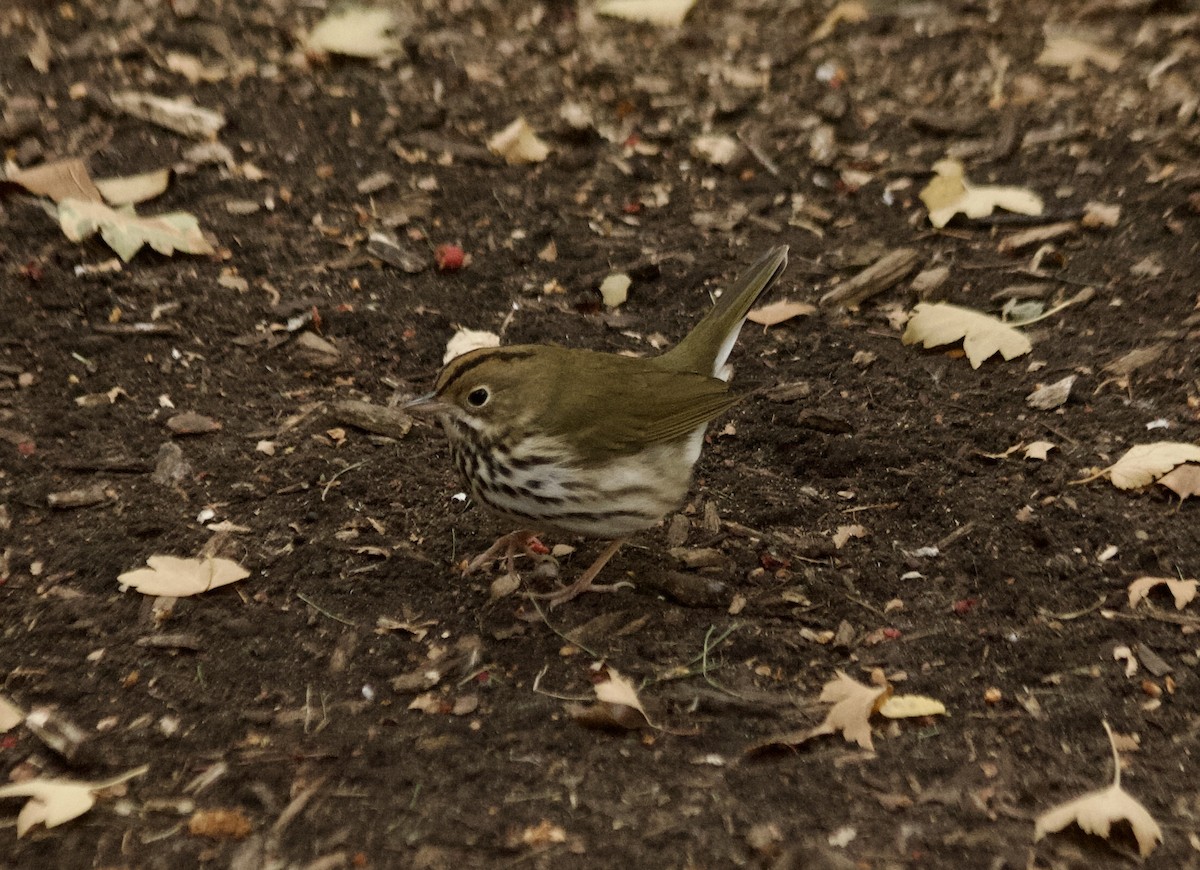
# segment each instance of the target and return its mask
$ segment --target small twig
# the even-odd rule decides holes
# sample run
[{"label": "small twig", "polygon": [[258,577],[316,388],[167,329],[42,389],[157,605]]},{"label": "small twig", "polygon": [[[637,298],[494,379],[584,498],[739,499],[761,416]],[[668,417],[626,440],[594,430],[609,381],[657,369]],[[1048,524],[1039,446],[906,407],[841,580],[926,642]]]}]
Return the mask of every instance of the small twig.
[{"label": "small twig", "polygon": [[1070,621],[1091,613],[1103,607],[1107,600],[1107,594],[1101,594],[1095,603],[1090,606],[1080,610],[1061,614],[1057,614],[1044,607],[1038,607],[1038,611],[1040,615],[1062,621]]},{"label": "small twig", "polygon": [[848,514],[862,512],[872,510],[895,510],[900,506],[900,502],[892,502],[888,503],[880,503],[843,508],[843,512]]},{"label": "small twig", "polygon": [[351,627],[358,628],[357,623],[338,616],[318,605],[302,593],[296,591],[296,596],[305,603],[323,615],[335,621]]},{"label": "small twig", "polygon": [[322,491],[320,500],[324,501],[330,489],[338,478],[343,474],[368,464],[366,460],[350,465],[340,470],[329,479]]},{"label": "small twig", "polygon": [[886,615],[883,611],[867,602],[860,599],[847,593],[843,593],[844,597],[848,600],[882,618],[886,619]]},{"label": "small twig", "polygon": [[540,684],[541,680],[549,669],[549,665],[545,665],[542,669],[536,676],[532,686],[532,691],[541,695],[563,701],[580,703],[584,703],[595,700],[594,696],[569,696],[556,693],[541,689]]}]

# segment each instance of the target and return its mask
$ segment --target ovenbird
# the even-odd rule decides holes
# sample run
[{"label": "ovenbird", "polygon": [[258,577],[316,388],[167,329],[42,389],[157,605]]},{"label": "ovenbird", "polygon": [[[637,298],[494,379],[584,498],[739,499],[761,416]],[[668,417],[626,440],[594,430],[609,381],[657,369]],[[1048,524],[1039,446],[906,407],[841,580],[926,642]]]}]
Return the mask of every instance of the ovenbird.
[{"label": "ovenbird", "polygon": [[685,497],[708,423],[739,400],[729,389],[726,362],[749,310],[787,266],[787,247],[772,248],[739,276],[707,314],[676,347],[655,358],[636,358],[549,345],[521,345],[473,350],[450,361],[439,374],[434,391],[407,404],[408,411],[437,413],[449,439],[454,461],[474,500],[523,528],[501,539],[467,566],[466,574],[503,557],[511,574],[516,553],[529,552],[536,533],[550,531],[608,539],[612,542],[576,582],[549,595],[551,607],[587,591],[610,591],[623,584],[599,586],[592,582],[629,534],[654,526]]}]

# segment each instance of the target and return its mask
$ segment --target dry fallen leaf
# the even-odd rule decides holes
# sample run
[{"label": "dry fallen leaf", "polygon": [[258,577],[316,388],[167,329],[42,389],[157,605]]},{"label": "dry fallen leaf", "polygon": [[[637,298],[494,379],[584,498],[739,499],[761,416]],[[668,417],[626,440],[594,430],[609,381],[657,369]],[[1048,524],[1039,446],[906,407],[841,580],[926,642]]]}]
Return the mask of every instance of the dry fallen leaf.
[{"label": "dry fallen leaf", "polygon": [[1045,47],[1036,60],[1039,65],[1065,67],[1068,71],[1068,76],[1073,79],[1081,77],[1085,74],[1087,65],[1090,62],[1110,73],[1116,71],[1122,63],[1123,57],[1121,52],[1102,47],[1062,31],[1061,33],[1047,33]]},{"label": "dry fallen leaf", "polygon": [[1043,201],[1037,194],[1024,188],[1008,186],[972,185],[966,180],[962,165],[955,160],[943,159],[934,164],[934,176],[919,195],[929,212],[930,223],[936,228],[943,228],[954,215],[961,213],[968,218],[979,218],[988,216],[997,208],[1025,215],[1040,215],[1043,211]]},{"label": "dry fallen leaf", "polygon": [[165,168],[136,175],[95,180],[95,184],[108,202],[116,206],[137,204],[159,196],[167,189],[170,178],[170,169]]},{"label": "dry fallen leaf", "polygon": [[443,358],[443,365],[460,356],[470,351],[482,348],[493,347],[499,347],[500,339],[498,335],[487,331],[467,329],[463,328],[458,330],[448,341]]},{"label": "dry fallen leaf", "polygon": [[112,94],[110,98],[114,105],[132,116],[148,121],[183,135],[211,140],[226,125],[226,118],[222,113],[197,106],[186,98],[171,99],[148,93],[127,91]]},{"label": "dry fallen leaf", "polygon": [[370,59],[379,58],[394,54],[401,49],[401,41],[391,33],[398,24],[394,13],[386,9],[352,6],[329,14],[314,26],[306,41],[307,49],[312,52]]},{"label": "dry fallen leaf", "polygon": [[67,199],[75,199],[93,202],[102,202],[102,195],[90,177],[86,165],[78,158],[70,158],[43,164],[11,173],[7,177],[6,181],[19,185],[37,196],[45,196],[56,202],[61,202]]},{"label": "dry fallen leaf", "polygon": [[250,577],[250,572],[232,560],[217,557],[199,558],[187,558],[163,555],[154,555],[147,558],[148,567],[133,570],[119,575],[118,581],[121,585],[131,587],[146,595],[184,597],[197,594]]},{"label": "dry fallen leaf", "polygon": [[95,805],[97,793],[113,787],[147,772],[149,767],[145,765],[110,779],[91,783],[77,781],[39,778],[0,787],[0,799],[8,797],[28,797],[29,799],[18,814],[16,828],[18,837],[22,837],[34,826],[40,823],[47,828],[54,827],[84,814]]},{"label": "dry fallen leaf", "polygon": [[537,136],[534,130],[523,117],[519,117],[506,127],[487,140],[488,149],[505,160],[509,164],[525,164],[538,163],[546,160],[550,152],[549,146]]},{"label": "dry fallen leaf", "polygon": [[243,839],[251,833],[253,826],[242,809],[209,808],[196,810],[188,820],[188,833],[193,836],[199,836],[215,839]]},{"label": "dry fallen leaf", "polygon": [[1130,647],[1126,645],[1119,645],[1113,649],[1112,657],[1115,661],[1124,662],[1124,673],[1127,678],[1132,677],[1138,670],[1139,664]]},{"label": "dry fallen leaf", "polygon": [[631,279],[627,274],[619,273],[614,273],[605,277],[601,283],[599,289],[604,305],[610,308],[615,308],[626,302],[628,295],[628,290],[632,283]]},{"label": "dry fallen leaf", "polygon": [[1090,229],[1105,228],[1113,228],[1117,226],[1120,219],[1121,209],[1120,205],[1113,205],[1092,201],[1088,201],[1084,207],[1084,211],[1081,221],[1082,226]]},{"label": "dry fallen leaf", "polygon": [[833,536],[832,540],[836,549],[842,549],[848,542],[852,538],[862,538],[866,537],[868,533],[866,528],[858,524],[851,525],[842,525],[838,527]]},{"label": "dry fallen leaf", "polygon": [[98,230],[104,240],[124,262],[129,262],[146,243],[158,252],[168,256],[177,251],[195,254],[212,254],[213,249],[200,230],[196,217],[184,212],[175,212],[149,217],[139,216],[129,207],[116,210],[104,204],[69,198],[58,204],[58,219],[64,234],[73,241],[78,242],[88,238]]},{"label": "dry fallen leaf", "polygon": [[1104,471],[1108,473],[1113,484],[1119,489],[1133,489],[1147,486],[1176,467],[1186,462],[1200,462],[1200,446],[1179,442],[1157,442],[1134,446],[1115,463]]},{"label": "dry fallen leaf", "polygon": [[1185,463],[1159,478],[1157,483],[1173,491],[1182,501],[1191,496],[1200,496],[1200,465]]},{"label": "dry fallen leaf", "polygon": [[1027,404],[1036,409],[1043,410],[1054,410],[1065,404],[1069,398],[1071,389],[1078,376],[1070,375],[1054,383],[1038,387],[1035,391],[1026,397]]},{"label": "dry fallen leaf", "polygon": [[1031,460],[1045,461],[1048,456],[1048,452],[1052,449],[1057,449],[1056,445],[1048,441],[1036,441],[1031,443],[1024,448],[1024,459]]},{"label": "dry fallen leaf", "polygon": [[734,138],[726,134],[704,134],[693,139],[691,147],[693,153],[710,164],[716,166],[723,166],[731,163],[741,150],[741,144]]},{"label": "dry fallen leaf", "polygon": [[914,308],[901,341],[906,345],[921,342],[926,349],[963,339],[964,350],[973,368],[977,368],[987,359],[999,351],[1006,361],[1030,352],[1032,347],[1028,338],[1013,327],[980,312],[944,303],[920,303]]},{"label": "dry fallen leaf", "polygon": [[609,679],[593,686],[598,701],[592,705],[576,704],[567,704],[567,712],[576,722],[587,727],[621,730],[635,730],[647,727],[656,727],[651,723],[632,683],[610,666],[607,670]]},{"label": "dry fallen leaf", "polygon": [[795,301],[782,300],[754,309],[748,313],[747,318],[750,322],[766,326],[772,326],[800,316],[809,316],[816,312],[816,306],[810,303]]},{"label": "dry fallen leaf", "polygon": [[21,724],[25,718],[25,714],[23,710],[3,695],[0,695],[0,734],[5,733]]},{"label": "dry fallen leaf", "polygon": [[636,22],[647,23],[662,27],[679,27],[697,0],[601,0],[595,7],[595,12],[600,15]]},{"label": "dry fallen leaf", "polygon": [[1135,608],[1142,600],[1146,599],[1153,588],[1165,584],[1173,596],[1176,609],[1181,610],[1197,597],[1197,588],[1200,582],[1194,579],[1183,579],[1147,576],[1136,579],[1128,587],[1129,604],[1130,608]]},{"label": "dry fallen leaf", "polygon": [[943,703],[933,698],[917,695],[893,695],[882,704],[878,711],[883,716],[891,719],[914,718],[937,715],[946,715],[947,711]]},{"label": "dry fallen leaf", "polygon": [[856,743],[866,750],[873,750],[873,745],[869,720],[871,715],[879,710],[891,695],[892,689],[891,685],[877,686],[868,686],[858,682],[841,671],[836,671],[837,677],[824,686],[819,701],[833,704],[824,721],[809,732],[809,737],[841,732],[847,741]]},{"label": "dry fallen leaf", "polygon": [[1144,858],[1150,855],[1163,838],[1161,828],[1145,808],[1121,788],[1121,764],[1111,728],[1103,722],[1111,744],[1114,764],[1114,780],[1111,786],[1088,793],[1052,808],[1041,814],[1035,820],[1034,842],[1040,841],[1046,834],[1059,831],[1075,822],[1083,831],[1108,839],[1113,822],[1125,821],[1130,825],[1138,845],[1140,855]]}]

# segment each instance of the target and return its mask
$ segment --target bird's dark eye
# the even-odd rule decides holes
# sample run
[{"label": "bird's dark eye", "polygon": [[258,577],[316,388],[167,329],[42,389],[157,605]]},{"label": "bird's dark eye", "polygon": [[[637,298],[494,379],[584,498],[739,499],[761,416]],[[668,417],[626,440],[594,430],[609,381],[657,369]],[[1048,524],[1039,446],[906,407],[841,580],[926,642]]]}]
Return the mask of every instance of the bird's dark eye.
[{"label": "bird's dark eye", "polygon": [[470,392],[467,397],[468,403],[472,406],[478,408],[482,407],[487,404],[490,398],[490,393],[488,389],[484,387],[479,387]]}]

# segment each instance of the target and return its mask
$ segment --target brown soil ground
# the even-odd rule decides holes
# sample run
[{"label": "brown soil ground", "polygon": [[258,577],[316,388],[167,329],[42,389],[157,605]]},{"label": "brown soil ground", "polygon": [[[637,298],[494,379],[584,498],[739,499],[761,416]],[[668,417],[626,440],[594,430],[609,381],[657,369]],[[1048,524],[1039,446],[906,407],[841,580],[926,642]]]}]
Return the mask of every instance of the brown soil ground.
[{"label": "brown soil ground", "polygon": [[[1200,442],[1200,119],[1200,15],[1194,2],[891,3],[812,42],[826,3],[701,2],[677,31],[596,18],[570,3],[425,2],[407,15],[401,55],[389,64],[346,59],[307,63],[297,38],[321,16],[320,2],[12,2],[0,11],[0,148],[20,166],[79,155],[97,178],[177,166],[169,191],[140,212],[190,211],[219,246],[216,256],[139,254],[119,272],[76,271],[112,257],[102,241],[70,242],[35,199],[10,190],[0,216],[0,693],[26,710],[47,707],[87,736],[67,759],[22,724],[0,736],[0,782],[46,776],[99,781],[144,764],[149,770],[71,822],[16,837],[17,799],[0,800],[0,868],[525,867],[1066,868],[1134,865],[1137,847],[1122,824],[1111,842],[1069,831],[1032,842],[1037,813],[1111,780],[1104,721],[1140,744],[1123,755],[1123,784],[1163,826],[1153,867],[1200,867],[1198,605],[1176,611],[1165,597],[1131,610],[1125,588],[1138,576],[1200,574],[1200,507],[1158,486],[1136,493],[1078,480],[1140,442]],[[442,433],[424,422],[395,438],[349,426],[329,403],[363,398],[381,405],[429,389],[456,327],[502,331],[505,343],[544,342],[638,354],[685,335],[717,287],[770,245],[789,243],[793,261],[773,297],[814,301],[892,249],[913,248],[923,271],[946,267],[943,283],[905,278],[860,306],[745,330],[733,358],[746,400],[713,427],[682,517],[635,538],[604,572],[635,589],[580,598],[540,618],[520,594],[492,600],[489,576],[461,578],[458,565],[505,529],[461,500]],[[920,300],[946,300],[997,313],[1006,295],[1058,303],[1090,287],[1090,298],[1028,328],[1033,353],[973,368],[959,353],[902,346],[898,315]],[[874,724],[874,753],[830,735],[786,751],[746,756],[755,741],[820,722],[819,691],[838,671],[944,701],[949,716]],[[917,195],[944,154],[960,154],[973,181],[1030,187],[1047,200],[1041,219],[1003,214],[933,230]],[[207,545],[245,565],[251,577],[161,612],[115,579],[155,554],[194,555]],[[229,166],[187,159],[195,141],[117,111],[110,96],[125,89],[186,96],[225,115]],[[658,730],[595,731],[572,720],[561,697],[589,697],[598,660],[632,678]],[[523,115],[554,149],[544,164],[509,167],[486,151],[486,137]],[[1074,71],[1038,63],[1051,24],[1110,51]],[[708,131],[738,136],[744,151],[720,168],[689,150]],[[173,51],[241,72],[193,85],[167,65]],[[612,270],[633,275],[629,301],[613,314],[600,306],[597,284]],[[1054,411],[1029,407],[1027,394],[1074,373],[1070,401]],[[413,273],[367,253],[373,231],[397,233]],[[164,443],[180,448],[187,472],[174,484],[152,478]],[[189,410],[221,424],[206,434],[174,435],[165,422]],[[433,247],[457,242],[472,258],[464,270],[438,272]],[[1087,202],[1121,206],[1116,227],[1080,227]],[[571,541],[560,576],[577,576],[601,543]],[[51,508],[49,495],[101,485],[99,504]],[[1007,251],[1013,234],[1063,221],[1062,235]],[[559,117],[564,102],[583,105],[595,123],[578,131]],[[1005,450],[1041,439],[1057,446],[1042,463]],[[38,73],[25,55],[44,31],[50,71]],[[1135,371],[1105,368],[1131,351],[1152,348]],[[1125,644],[1143,665],[1131,678],[1112,650]],[[856,523],[866,534],[835,548],[834,532]],[[227,810],[228,831],[202,825],[207,810]],[[685,568],[680,559],[705,547],[710,567]],[[120,387],[116,401],[76,401]]]}]

